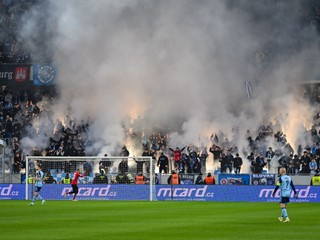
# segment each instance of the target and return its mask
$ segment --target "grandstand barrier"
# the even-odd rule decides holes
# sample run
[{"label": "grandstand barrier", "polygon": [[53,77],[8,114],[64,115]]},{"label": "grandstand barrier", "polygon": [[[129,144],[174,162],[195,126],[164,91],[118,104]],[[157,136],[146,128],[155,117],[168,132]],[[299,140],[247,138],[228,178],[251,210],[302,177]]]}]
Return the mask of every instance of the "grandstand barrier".
[{"label": "grandstand barrier", "polygon": [[[215,176],[216,184],[223,185],[275,185],[278,179],[278,175],[274,174],[216,174]],[[310,185],[310,181],[313,175],[290,175],[295,185]],[[181,184],[194,184],[195,180],[198,175],[196,174],[179,174],[182,180]],[[12,181],[5,183],[25,183],[26,178],[26,174],[16,174]],[[56,173],[52,172],[52,176],[57,182],[61,182],[64,177],[65,177],[66,173]],[[167,184],[167,180],[170,174],[159,174],[158,177],[160,184]],[[91,174],[85,179],[89,182],[93,182],[94,174]],[[68,174],[72,177],[74,174]],[[79,182],[81,183],[82,181],[80,178]]]},{"label": "grandstand barrier", "polygon": [[[274,174],[218,174],[214,176],[217,184],[222,185],[275,185],[278,179],[278,175]],[[294,184],[299,185],[310,185],[310,182],[312,175],[291,175],[292,181],[293,179]],[[178,174],[181,178],[181,184],[195,184],[196,177],[199,176],[196,174]],[[25,183],[26,178],[26,174],[15,174],[14,180],[6,183]],[[158,177],[160,184],[167,184],[167,180],[170,174],[159,174]],[[58,182],[62,181],[66,174],[64,173],[52,173],[53,178]],[[92,183],[95,174],[91,174],[85,178],[87,182]],[[74,174],[68,174],[72,177]],[[80,178],[79,182],[81,183],[82,181]],[[109,178],[112,175],[108,175]],[[202,177],[205,178],[205,176]]]},{"label": "grandstand barrier", "polygon": [[[243,185],[238,186],[232,185],[174,185],[172,189],[170,185],[162,185],[155,185],[155,193],[154,200],[163,201],[196,201],[231,202],[279,202],[279,190],[274,199],[272,196],[274,186],[249,185],[251,186]],[[96,184],[90,184],[79,186],[78,200],[144,200],[148,199],[150,187],[147,185]],[[0,184],[0,200],[24,200],[26,195],[25,191],[26,189],[24,184]],[[310,186],[296,186],[298,194],[298,199],[291,198],[291,202],[320,202],[320,187]],[[60,186],[63,184],[45,184],[41,191],[41,195],[48,200],[66,200],[63,196],[65,192],[71,190],[71,185]]]},{"label": "grandstand barrier", "polygon": [[[261,174],[229,174],[219,173],[214,175],[217,184],[222,185],[274,185],[278,180],[278,174],[267,174],[269,173]],[[295,185],[310,185],[310,181],[313,175],[306,174],[308,175],[290,175]],[[193,184],[198,174],[180,174],[180,178],[182,175],[182,184]],[[167,184],[167,180],[170,174],[159,174],[161,184]],[[201,177],[205,178],[205,174]],[[186,176],[188,175],[191,177],[189,178]],[[193,183],[189,180],[192,179]]]}]

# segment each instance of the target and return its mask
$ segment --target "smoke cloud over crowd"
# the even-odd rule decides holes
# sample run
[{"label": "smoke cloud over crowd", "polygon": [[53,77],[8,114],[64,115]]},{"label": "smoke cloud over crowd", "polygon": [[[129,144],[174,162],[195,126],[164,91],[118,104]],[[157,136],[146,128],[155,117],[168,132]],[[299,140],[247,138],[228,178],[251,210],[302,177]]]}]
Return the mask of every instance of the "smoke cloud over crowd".
[{"label": "smoke cloud over crowd", "polygon": [[[318,56],[317,37],[316,29],[305,23],[306,6],[300,1],[258,1],[242,0],[236,1],[214,0],[155,1],[145,0],[96,0],[92,1],[78,0],[52,0],[45,10],[48,32],[46,40],[54,54],[54,62],[58,70],[57,80],[59,97],[53,106],[52,122],[63,116],[67,116],[78,121],[90,121],[90,135],[101,152],[112,153],[116,146],[124,142],[124,130],[132,127],[148,135],[155,129],[165,129],[171,133],[171,145],[175,147],[189,144],[208,145],[210,134],[221,131],[232,139],[232,129],[238,128],[240,139],[244,139],[247,129],[255,130],[263,124],[267,125],[282,114],[279,127],[286,132],[288,138],[295,147],[296,141],[303,141],[302,133],[312,116],[311,106],[302,98],[303,92],[298,86],[305,79],[308,60]],[[26,21],[24,37],[35,32],[38,11],[34,11]],[[239,142],[238,145],[245,147],[246,143]]]}]

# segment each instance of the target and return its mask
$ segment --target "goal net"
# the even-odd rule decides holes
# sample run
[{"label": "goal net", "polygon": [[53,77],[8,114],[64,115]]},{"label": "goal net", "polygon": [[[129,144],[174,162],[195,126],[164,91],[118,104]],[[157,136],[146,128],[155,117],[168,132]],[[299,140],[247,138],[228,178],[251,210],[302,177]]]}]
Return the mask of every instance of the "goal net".
[{"label": "goal net", "polygon": [[73,199],[72,189],[72,181],[77,170],[81,173],[77,183],[78,189],[77,200],[149,200],[151,201],[155,199],[155,163],[151,157],[54,157],[26,156],[26,193],[25,200],[32,199],[34,187],[34,182],[33,178],[36,172],[36,165],[41,166],[41,170],[44,174],[43,183],[40,194],[44,199],[55,200]]}]

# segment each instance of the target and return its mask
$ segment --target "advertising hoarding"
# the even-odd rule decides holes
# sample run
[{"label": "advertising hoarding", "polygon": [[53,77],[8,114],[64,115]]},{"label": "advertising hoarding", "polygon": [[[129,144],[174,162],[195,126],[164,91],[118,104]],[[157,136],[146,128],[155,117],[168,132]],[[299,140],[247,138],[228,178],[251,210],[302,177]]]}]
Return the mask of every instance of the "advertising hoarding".
[{"label": "advertising hoarding", "polygon": [[[171,189],[171,185],[155,185],[154,199],[162,201],[168,200],[185,201],[206,201],[229,202],[279,202],[279,189],[274,199],[272,196],[274,186],[267,186],[255,185],[250,186],[242,185],[243,186],[227,185],[174,185]],[[90,184],[86,185],[79,185],[79,190],[78,199],[89,200],[149,200],[149,185],[129,185],[113,184],[109,185],[95,184]],[[25,184],[0,184],[0,200],[20,200],[25,199]],[[295,186],[298,193],[298,199],[294,199],[292,194],[291,202],[320,202],[320,187],[308,186]],[[41,191],[41,195],[48,200],[63,200],[64,193],[71,190],[71,186],[59,184],[45,184]]]}]

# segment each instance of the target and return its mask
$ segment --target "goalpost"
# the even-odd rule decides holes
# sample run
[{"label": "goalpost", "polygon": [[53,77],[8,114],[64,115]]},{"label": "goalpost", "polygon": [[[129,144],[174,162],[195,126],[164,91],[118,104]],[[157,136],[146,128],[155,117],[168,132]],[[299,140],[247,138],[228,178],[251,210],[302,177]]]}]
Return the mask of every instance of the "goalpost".
[{"label": "goalpost", "polygon": [[[155,161],[150,157],[123,157],[85,156],[81,157],[67,156],[60,157],[56,156],[26,156],[26,169],[25,200],[32,199],[33,189],[33,185],[27,180],[35,175],[35,164],[41,166],[44,176],[43,186],[40,193],[45,199],[52,200],[64,200],[64,194],[72,190],[71,185],[71,181],[76,170],[79,169],[83,176],[79,178],[78,183],[79,192],[76,199],[83,200],[147,200],[152,201],[156,199],[155,192]],[[67,199],[71,199],[73,195],[69,195]],[[69,174],[70,180],[67,177]]]}]

